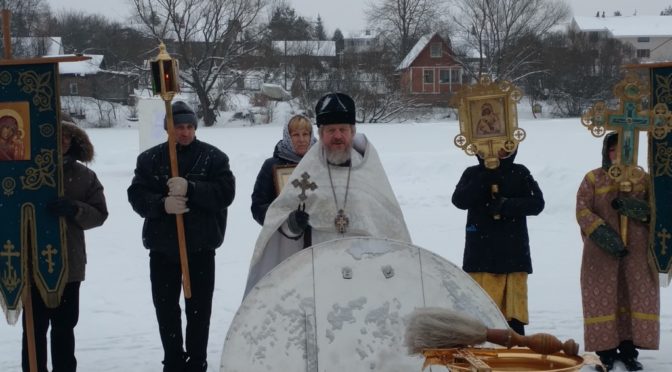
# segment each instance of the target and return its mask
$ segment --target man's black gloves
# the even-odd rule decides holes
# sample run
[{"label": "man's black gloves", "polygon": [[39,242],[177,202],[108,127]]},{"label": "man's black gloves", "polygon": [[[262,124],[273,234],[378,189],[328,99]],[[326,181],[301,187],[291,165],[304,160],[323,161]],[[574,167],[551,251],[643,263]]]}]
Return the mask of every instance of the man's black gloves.
[{"label": "man's black gloves", "polygon": [[607,225],[601,224],[588,237],[601,249],[615,257],[623,257],[628,254],[628,252],[621,238],[618,233]]},{"label": "man's black gloves", "polygon": [[288,219],[288,226],[290,231],[295,234],[300,234],[304,232],[308,225],[309,221],[309,214],[305,212],[305,206],[306,205],[302,204],[295,210],[290,213]]},{"label": "man's black gloves", "polygon": [[645,223],[649,222],[650,218],[650,207],[648,203],[644,200],[631,197],[618,197],[613,200],[611,204],[614,209],[620,214],[625,216]]},{"label": "man's black gloves", "polygon": [[79,212],[79,208],[75,202],[65,197],[61,197],[46,204],[47,211],[56,216],[69,217],[73,217]]}]

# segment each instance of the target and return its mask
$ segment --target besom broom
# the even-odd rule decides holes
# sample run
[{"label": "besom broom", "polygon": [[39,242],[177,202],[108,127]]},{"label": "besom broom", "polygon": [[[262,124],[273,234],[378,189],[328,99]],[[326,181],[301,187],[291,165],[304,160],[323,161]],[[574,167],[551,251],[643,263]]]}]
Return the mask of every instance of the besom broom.
[{"label": "besom broom", "polygon": [[578,356],[579,345],[571,338],[563,343],[555,336],[545,333],[539,333],[529,336],[523,336],[510,329],[490,329],[481,321],[465,314],[442,308],[429,308],[417,308],[410,316],[405,335],[405,343],[408,348],[409,354],[420,354],[427,349],[442,349],[474,346],[488,342],[509,348],[516,346],[526,347],[539,354],[547,355],[561,351],[570,356]]}]

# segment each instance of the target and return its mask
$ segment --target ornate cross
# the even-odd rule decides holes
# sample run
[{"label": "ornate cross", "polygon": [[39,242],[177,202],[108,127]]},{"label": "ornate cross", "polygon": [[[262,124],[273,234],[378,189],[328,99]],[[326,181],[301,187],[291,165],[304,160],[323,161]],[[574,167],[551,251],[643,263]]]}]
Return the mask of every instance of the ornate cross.
[{"label": "ornate cross", "polygon": [[0,251],[0,257],[7,257],[7,263],[6,261],[7,270],[10,271],[13,269],[12,262],[12,257],[20,257],[20,252],[18,252],[14,251],[15,246],[12,244],[10,240],[7,240],[5,244],[3,245],[4,251]]},{"label": "ornate cross", "polygon": [[345,214],[343,209],[339,209],[339,210],[336,217],[334,221],[334,223],[338,232],[338,233],[343,234],[347,232],[347,228],[349,225],[349,220],[347,216]]},{"label": "ornate cross", "polygon": [[621,145],[620,152],[620,162],[625,165],[636,165],[634,152],[638,147],[639,135],[639,131],[649,131],[651,123],[648,115],[639,116],[636,111],[637,105],[635,101],[624,101],[623,113],[619,115],[615,114],[609,115],[608,122],[608,127],[615,129],[619,132],[619,141]]},{"label": "ornate cross", "polygon": [[51,244],[47,244],[46,249],[41,252],[42,256],[44,256],[47,258],[48,270],[49,273],[53,273],[55,264],[53,258],[58,252],[58,250],[54,249],[52,245]]},{"label": "ornate cross", "polygon": [[312,191],[318,188],[317,184],[309,180],[311,176],[305,171],[301,176],[301,180],[295,178],[292,182],[292,185],[296,188],[300,188],[301,192],[298,197],[301,201],[305,201],[307,198],[306,193],[307,189]]},{"label": "ornate cross", "polygon": [[672,238],[672,235],[666,230],[668,229],[663,228],[663,230],[657,233],[657,237],[660,238],[661,242],[661,255],[666,255],[667,253],[667,240],[671,238]]},{"label": "ornate cross", "polygon": [[649,96],[647,83],[641,80],[634,74],[630,73],[614,87],[614,93],[622,103],[618,110],[608,110],[606,103],[602,101],[598,102],[582,116],[582,123],[590,130],[593,135],[598,137],[604,135],[607,130],[613,130],[618,132],[617,158],[609,172],[610,177],[621,182],[622,191],[626,191],[630,182],[640,179],[644,174],[643,170],[637,164],[637,157],[639,141],[639,131],[653,131],[655,124],[660,119],[656,118],[652,119],[652,112],[641,108],[642,100]]},{"label": "ornate cross", "polygon": [[3,284],[10,292],[14,291],[20,282],[20,280],[15,269],[13,268],[12,263],[12,257],[20,257],[20,252],[15,252],[14,250],[15,246],[8,239],[4,245],[3,244],[4,251],[0,251],[0,257],[7,257],[7,261],[6,264],[7,268],[3,275],[1,280]]}]

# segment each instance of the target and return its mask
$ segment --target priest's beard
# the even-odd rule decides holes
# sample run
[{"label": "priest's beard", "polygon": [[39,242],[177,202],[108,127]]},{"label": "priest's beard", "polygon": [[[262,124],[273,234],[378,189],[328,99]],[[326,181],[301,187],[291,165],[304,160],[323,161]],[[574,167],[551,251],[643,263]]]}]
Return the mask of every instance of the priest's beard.
[{"label": "priest's beard", "polygon": [[327,161],[331,164],[336,165],[340,165],[345,163],[349,161],[351,156],[351,151],[352,147],[349,146],[343,150],[331,150],[325,147],[323,147]]}]

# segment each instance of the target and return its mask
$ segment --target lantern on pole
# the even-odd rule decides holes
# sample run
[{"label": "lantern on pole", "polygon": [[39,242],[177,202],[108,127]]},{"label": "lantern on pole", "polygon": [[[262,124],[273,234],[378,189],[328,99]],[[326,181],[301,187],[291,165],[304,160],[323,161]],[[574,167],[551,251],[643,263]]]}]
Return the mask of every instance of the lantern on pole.
[{"label": "lantern on pole", "polygon": [[[170,163],[171,177],[179,177],[179,170],[177,160],[175,135],[171,101],[179,91],[178,68],[177,60],[174,59],[167,53],[165,44],[161,43],[159,47],[159,53],[155,59],[150,62],[152,77],[152,87],[154,95],[160,95],[165,104],[166,118],[166,127],[168,134],[168,143]],[[180,262],[183,279],[183,287],[185,299],[191,298],[191,288],[188,263],[183,215],[181,214],[176,214],[176,223]]]}]

